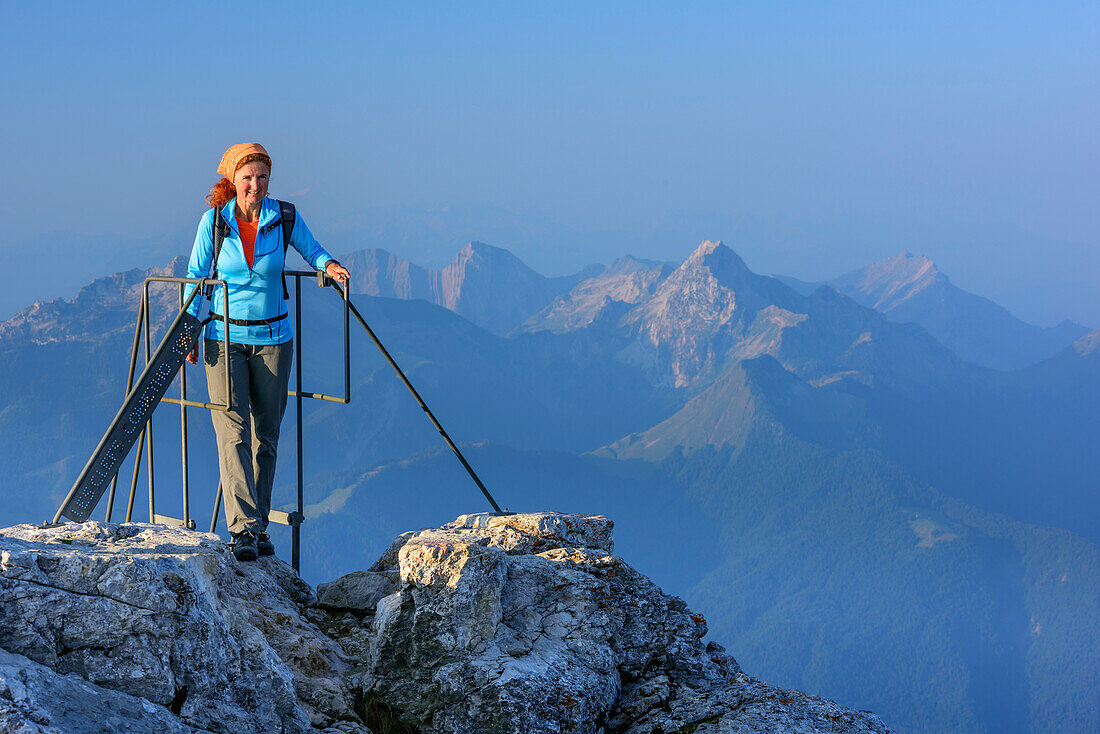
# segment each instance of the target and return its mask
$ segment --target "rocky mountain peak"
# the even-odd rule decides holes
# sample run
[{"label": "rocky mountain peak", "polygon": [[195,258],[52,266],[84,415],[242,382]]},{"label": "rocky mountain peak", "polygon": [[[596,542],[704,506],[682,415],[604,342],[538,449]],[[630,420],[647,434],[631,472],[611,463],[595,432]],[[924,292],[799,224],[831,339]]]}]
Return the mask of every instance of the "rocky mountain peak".
[{"label": "rocky mountain peak", "polygon": [[892,272],[899,277],[905,276],[918,279],[924,277],[942,275],[934,261],[924,255],[915,255],[906,250],[896,255],[873,264],[868,268],[875,269],[877,265],[883,272]]},{"label": "rocky mountain peak", "polygon": [[508,250],[477,242],[470,242],[458,253],[453,261],[441,271],[431,271],[430,276],[431,300],[498,334],[506,334],[547,304],[557,295],[571,286],[576,281],[569,279],[549,279],[534,271]]},{"label": "rocky mountain peak", "polygon": [[475,241],[464,246],[447,266],[439,270],[422,268],[384,250],[375,249],[356,252],[344,257],[353,277],[353,294],[361,293],[377,296],[425,300],[453,311],[494,333],[504,335],[590,272],[586,270],[574,276],[547,278],[534,271],[508,250]]},{"label": "rocky mountain peak", "polygon": [[994,302],[955,286],[930,258],[906,251],[845,274],[827,283],[863,306],[877,310],[897,323],[916,322],[965,361],[1001,369],[1016,369],[1037,363],[1056,354],[1087,332],[1087,328],[1072,322],[1064,322],[1053,328],[1042,328],[1022,321]]},{"label": "rocky mountain peak", "polygon": [[605,517],[544,512],[512,515],[472,514],[437,528],[401,534],[370,570],[356,572],[313,591],[276,557],[240,564],[216,535],[156,525],[85,523],[43,529],[26,525],[0,530],[0,604],[0,730],[25,732],[317,732],[357,734],[391,730],[394,722],[423,734],[503,734],[512,732],[837,731],[887,732],[879,718],[795,691],[784,691],[751,678],[715,643],[705,643],[706,621],[612,553],[612,522]]},{"label": "rocky mountain peak", "polygon": [[471,241],[461,248],[452,261],[443,269],[444,278],[452,278],[457,282],[474,277],[474,273],[483,273],[497,277],[505,277],[526,281],[541,281],[547,279],[528,266],[518,257],[509,250],[477,241]]},{"label": "rocky mountain peak", "polygon": [[1084,356],[1100,354],[1100,330],[1094,330],[1074,342],[1072,347],[1080,356]]},{"label": "rocky mountain peak", "polygon": [[701,243],[692,253],[688,259],[695,258],[704,257],[713,253],[718,250],[729,250],[721,240],[714,240],[705,239]]},{"label": "rocky mountain peak", "polygon": [[832,286],[844,293],[850,293],[857,297],[863,305],[885,312],[898,308],[902,303],[935,286],[945,287],[949,283],[948,279],[929,258],[904,251],[897,255],[873,263],[860,269],[848,273],[830,282]]},{"label": "rocky mountain peak", "polygon": [[668,289],[693,290],[697,292],[703,283],[711,284],[707,291],[717,287],[720,291],[731,294],[739,308],[757,310],[771,304],[789,306],[793,299],[798,300],[797,294],[774,278],[759,275],[750,270],[742,258],[720,240],[716,241],[704,240],[669,278],[664,285]]},{"label": "rocky mountain peak", "polygon": [[751,272],[739,255],[720,240],[715,241],[704,240],[680,266],[684,269],[690,269],[702,266],[709,268],[716,273],[732,273]]},{"label": "rocky mountain peak", "polygon": [[635,258],[627,254],[587,277],[583,278],[567,293],[559,296],[543,309],[529,318],[522,328],[527,332],[549,331],[560,333],[586,328],[610,316],[613,321],[631,306],[643,302],[651,296],[658,284],[674,270],[669,264]]},{"label": "rocky mountain peak", "polygon": [[[135,269],[98,278],[80,289],[74,298],[37,301],[0,324],[0,339],[23,339],[39,344],[84,340],[96,341],[112,330],[128,325],[132,328],[136,308],[144,279],[151,276],[169,276],[180,277],[186,273],[187,258],[178,255],[163,267],[153,267],[145,270]],[[178,292],[175,287],[161,284],[150,288],[150,299],[153,305],[152,311],[163,319],[177,304]]]},{"label": "rocky mountain peak", "polygon": [[343,256],[342,260],[352,275],[352,296],[362,293],[373,296],[430,300],[429,271],[393,254],[386,250],[377,248],[359,251]]},{"label": "rocky mountain peak", "polygon": [[438,304],[455,311],[459,300],[465,295],[470,296],[469,289],[478,291],[490,285],[490,280],[504,275],[512,286],[516,280],[528,281],[541,280],[542,277],[529,268],[509,251],[478,242],[470,242],[459,251],[452,262],[443,269],[433,281],[433,290],[437,290]]},{"label": "rocky mountain peak", "polygon": [[799,322],[799,313],[804,313],[805,299],[776,279],[754,274],[735,252],[718,241],[706,240],[673,272],[659,284],[652,296],[624,318],[624,323],[637,330],[642,352],[650,346],[657,349],[657,371],[671,375],[674,386],[682,387],[713,373],[742,342],[737,337],[757,319],[757,315],[767,311],[760,324],[761,337],[749,351],[769,349],[777,331]]},{"label": "rocky mountain peak", "polygon": [[529,270],[525,264],[509,250],[493,246],[477,241],[471,241],[464,246],[455,257],[453,263],[503,263]]},{"label": "rocky mountain peak", "polygon": [[662,268],[667,266],[663,263],[655,261],[637,258],[628,254],[618,258],[600,272],[596,277],[606,277],[629,274],[642,271],[649,271]]}]

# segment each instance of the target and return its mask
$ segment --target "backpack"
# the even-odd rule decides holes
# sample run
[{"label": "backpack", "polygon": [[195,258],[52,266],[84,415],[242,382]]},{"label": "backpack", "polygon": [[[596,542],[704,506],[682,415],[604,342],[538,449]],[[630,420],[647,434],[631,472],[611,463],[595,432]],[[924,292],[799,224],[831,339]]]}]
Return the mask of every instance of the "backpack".
[{"label": "backpack", "polygon": [[[288,249],[295,222],[296,212],[293,203],[277,200],[280,208],[280,218],[269,224],[260,233],[265,235],[281,223],[283,238],[284,262]],[[222,215],[220,207],[213,207],[214,215],[212,226],[213,252],[211,277],[217,279],[218,272],[217,265],[224,238],[232,230]],[[289,300],[289,295],[284,274],[282,280],[284,300]]]}]

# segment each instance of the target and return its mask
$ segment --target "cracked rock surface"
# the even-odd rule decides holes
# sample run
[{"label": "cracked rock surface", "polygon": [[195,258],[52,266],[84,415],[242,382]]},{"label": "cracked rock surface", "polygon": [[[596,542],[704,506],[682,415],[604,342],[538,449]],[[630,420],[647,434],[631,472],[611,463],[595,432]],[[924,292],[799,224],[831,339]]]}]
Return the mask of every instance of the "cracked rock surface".
[{"label": "cracked rock surface", "polygon": [[143,732],[166,734],[205,732],[317,732],[359,734],[501,733],[656,734],[756,732],[887,732],[878,716],[752,680],[717,644],[704,642],[707,622],[613,554],[612,522],[602,516],[534,513],[505,516],[467,515],[439,528],[401,534],[373,567],[323,585],[318,596],[275,557],[240,564],[218,536],[159,525],[86,523],[46,529],[26,525],[0,530],[0,733]]},{"label": "cracked rock surface", "polygon": [[[307,601],[312,593],[283,562],[271,558],[255,564],[237,563],[225,543],[214,535],[157,525],[87,523],[44,529],[26,525],[0,530],[0,649],[32,660],[66,679],[86,681],[94,688],[142,700],[156,711],[124,731],[174,731],[158,721],[166,711],[183,731],[241,732],[264,731],[303,732],[328,729],[362,733],[343,679],[348,667],[339,645],[302,617],[297,601]],[[1,672],[0,710],[17,702],[40,700],[38,708],[50,710],[41,700],[67,698],[58,688],[55,695],[39,690],[36,699],[10,693],[19,680]],[[63,728],[67,731],[109,731],[96,727],[99,714],[91,710],[84,728]],[[112,698],[101,699],[106,711]]]},{"label": "cracked rock surface", "polygon": [[342,625],[339,639],[348,641],[349,656],[355,659],[357,684],[366,696],[385,703],[408,727],[420,732],[588,732],[644,734],[683,732],[888,732],[874,714],[855,712],[819,698],[771,687],[747,676],[719,645],[703,643],[707,622],[613,554],[612,521],[601,516],[537,513],[506,516],[466,515],[444,527],[401,535],[371,571],[400,579],[399,591],[380,600],[372,617],[331,617],[322,626]]}]

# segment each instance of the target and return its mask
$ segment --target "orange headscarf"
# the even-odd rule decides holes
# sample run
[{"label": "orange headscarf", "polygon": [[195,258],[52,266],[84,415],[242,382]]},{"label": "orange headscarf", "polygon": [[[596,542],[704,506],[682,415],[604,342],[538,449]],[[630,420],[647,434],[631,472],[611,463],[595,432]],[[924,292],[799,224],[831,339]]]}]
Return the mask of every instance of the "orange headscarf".
[{"label": "orange headscarf", "polygon": [[263,155],[270,161],[270,157],[266,150],[259,143],[240,143],[232,146],[224,153],[217,169],[217,173],[232,181],[239,164],[238,162],[244,159],[247,155],[255,153]]}]

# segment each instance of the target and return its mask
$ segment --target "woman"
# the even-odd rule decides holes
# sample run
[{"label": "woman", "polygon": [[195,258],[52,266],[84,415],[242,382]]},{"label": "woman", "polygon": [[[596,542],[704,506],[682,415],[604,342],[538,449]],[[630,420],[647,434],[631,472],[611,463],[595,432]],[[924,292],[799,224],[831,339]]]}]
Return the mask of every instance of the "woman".
[{"label": "woman", "polygon": [[[282,284],[285,254],[280,203],[267,197],[272,162],[266,150],[256,142],[231,146],[223,156],[217,170],[223,177],[206,197],[212,208],[201,217],[189,263],[187,278],[203,278],[213,274],[229,283],[229,353],[224,355],[225,304],[215,295],[210,306],[213,319],[206,328],[204,348],[210,402],[225,404],[224,361],[229,360],[231,392],[230,411],[211,411],[218,444],[220,474],[227,524],[234,542],[236,559],[252,562],[259,555],[272,555],[275,549],[266,532],[281,421],[285,410],[292,355],[292,335]],[[345,284],[350,274],[318,244],[300,216],[295,216],[289,242],[311,266]],[[228,227],[216,265],[213,261],[213,227],[216,207],[219,211]],[[186,359],[197,364],[197,346]],[[197,316],[200,306],[197,298],[191,312]]]}]

